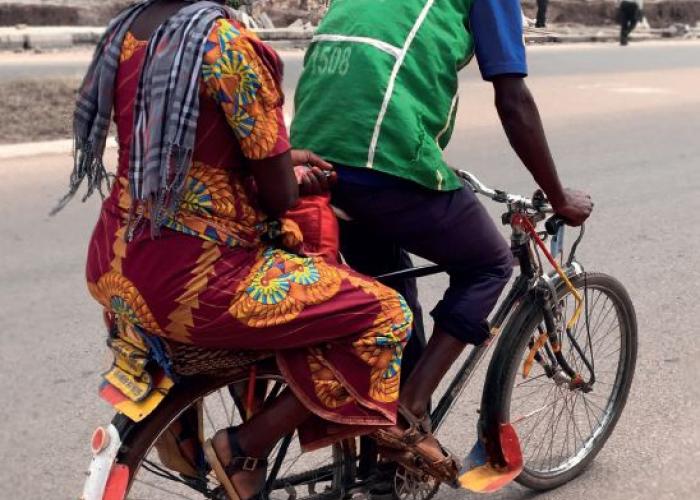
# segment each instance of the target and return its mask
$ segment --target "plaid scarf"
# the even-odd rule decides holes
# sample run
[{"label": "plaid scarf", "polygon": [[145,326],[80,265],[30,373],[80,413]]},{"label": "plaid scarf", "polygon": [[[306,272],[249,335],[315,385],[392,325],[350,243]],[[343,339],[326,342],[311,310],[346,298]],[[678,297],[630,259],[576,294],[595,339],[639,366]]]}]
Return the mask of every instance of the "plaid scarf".
[{"label": "plaid scarf", "polygon": [[103,162],[103,157],[113,109],[114,85],[123,41],[134,19],[155,0],[146,0],[127,8],[111,21],[99,42],[80,88],[74,113],[73,131],[74,139],[74,167],[70,177],[69,190],[52,211],[52,216],[65,207],[72,199],[85,179],[87,179],[87,191],[82,201],[86,201],[97,189],[104,198],[103,185],[109,187],[109,176]]},{"label": "plaid scarf", "polygon": [[[223,17],[244,21],[239,12],[210,1],[195,1],[162,24],[150,38],[137,92],[129,173],[132,198],[132,214],[139,214],[139,220],[148,208],[151,219],[152,234],[156,236],[165,219],[177,210],[192,159],[199,113],[199,83],[206,42],[216,20]],[[110,24],[98,45],[92,62],[79,92],[74,118],[75,153],[69,191],[52,212],[57,213],[74,197],[83,181],[87,179],[87,190],[83,202],[97,190],[104,197],[103,186],[109,187],[109,175],[102,161],[113,108],[115,83],[123,41],[134,19],[157,0],[143,0],[120,13]],[[132,221],[131,233],[138,221]]]}]

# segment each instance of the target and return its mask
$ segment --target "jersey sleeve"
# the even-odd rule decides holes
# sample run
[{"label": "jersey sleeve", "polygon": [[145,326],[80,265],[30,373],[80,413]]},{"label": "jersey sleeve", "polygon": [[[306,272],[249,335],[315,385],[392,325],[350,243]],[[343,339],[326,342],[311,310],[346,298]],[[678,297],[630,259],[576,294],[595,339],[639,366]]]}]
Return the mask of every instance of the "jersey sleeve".
[{"label": "jersey sleeve", "polygon": [[282,90],[282,63],[277,54],[253,34],[232,21],[222,19],[217,22],[206,43],[202,73],[207,93],[219,104],[233,132],[240,144],[244,157],[254,160],[260,160],[279,155],[291,149],[283,113],[284,96]]},{"label": "jersey sleeve", "polygon": [[509,74],[526,76],[528,72],[523,34],[523,22],[521,6],[519,0],[474,0],[470,14],[470,30],[474,37],[476,55],[482,77],[486,80],[491,80],[500,75]]}]

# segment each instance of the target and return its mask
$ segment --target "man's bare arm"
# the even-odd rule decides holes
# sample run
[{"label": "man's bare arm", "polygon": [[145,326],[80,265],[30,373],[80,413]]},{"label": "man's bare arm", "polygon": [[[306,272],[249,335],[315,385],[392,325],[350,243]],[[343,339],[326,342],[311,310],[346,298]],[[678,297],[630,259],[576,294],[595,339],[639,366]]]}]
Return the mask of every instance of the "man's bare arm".
[{"label": "man's bare arm", "polygon": [[522,77],[516,76],[500,76],[493,80],[496,107],[504,129],[513,148],[521,160],[531,173],[537,183],[544,191],[557,213],[563,217],[572,225],[581,225],[590,215],[593,205],[589,196],[581,192],[563,188],[551,154],[537,106]]}]

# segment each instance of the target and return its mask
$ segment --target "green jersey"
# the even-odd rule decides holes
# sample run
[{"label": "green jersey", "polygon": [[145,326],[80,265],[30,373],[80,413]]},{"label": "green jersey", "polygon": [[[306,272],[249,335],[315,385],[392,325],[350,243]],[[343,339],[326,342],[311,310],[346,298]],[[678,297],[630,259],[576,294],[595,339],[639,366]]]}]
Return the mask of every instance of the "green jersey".
[{"label": "green jersey", "polygon": [[433,190],[453,190],[461,187],[460,181],[443,159],[443,151],[451,137],[458,100],[458,70],[468,63],[473,54],[473,39],[467,27],[472,0],[334,0],[318,29],[307,53],[295,100],[295,116],[291,129],[293,147],[312,150],[330,161],[348,166],[372,169],[413,181]]}]

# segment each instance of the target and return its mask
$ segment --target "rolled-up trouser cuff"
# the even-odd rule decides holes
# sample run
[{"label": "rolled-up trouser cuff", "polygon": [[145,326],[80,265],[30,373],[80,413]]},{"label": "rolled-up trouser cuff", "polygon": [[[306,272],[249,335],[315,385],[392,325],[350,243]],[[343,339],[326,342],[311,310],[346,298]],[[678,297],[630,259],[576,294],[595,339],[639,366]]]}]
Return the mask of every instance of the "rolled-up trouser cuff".
[{"label": "rolled-up trouser cuff", "polygon": [[450,310],[443,299],[433,310],[431,314],[437,327],[446,333],[466,344],[479,345],[486,341],[490,335],[488,322],[484,321],[476,321],[460,318],[460,314]]}]

